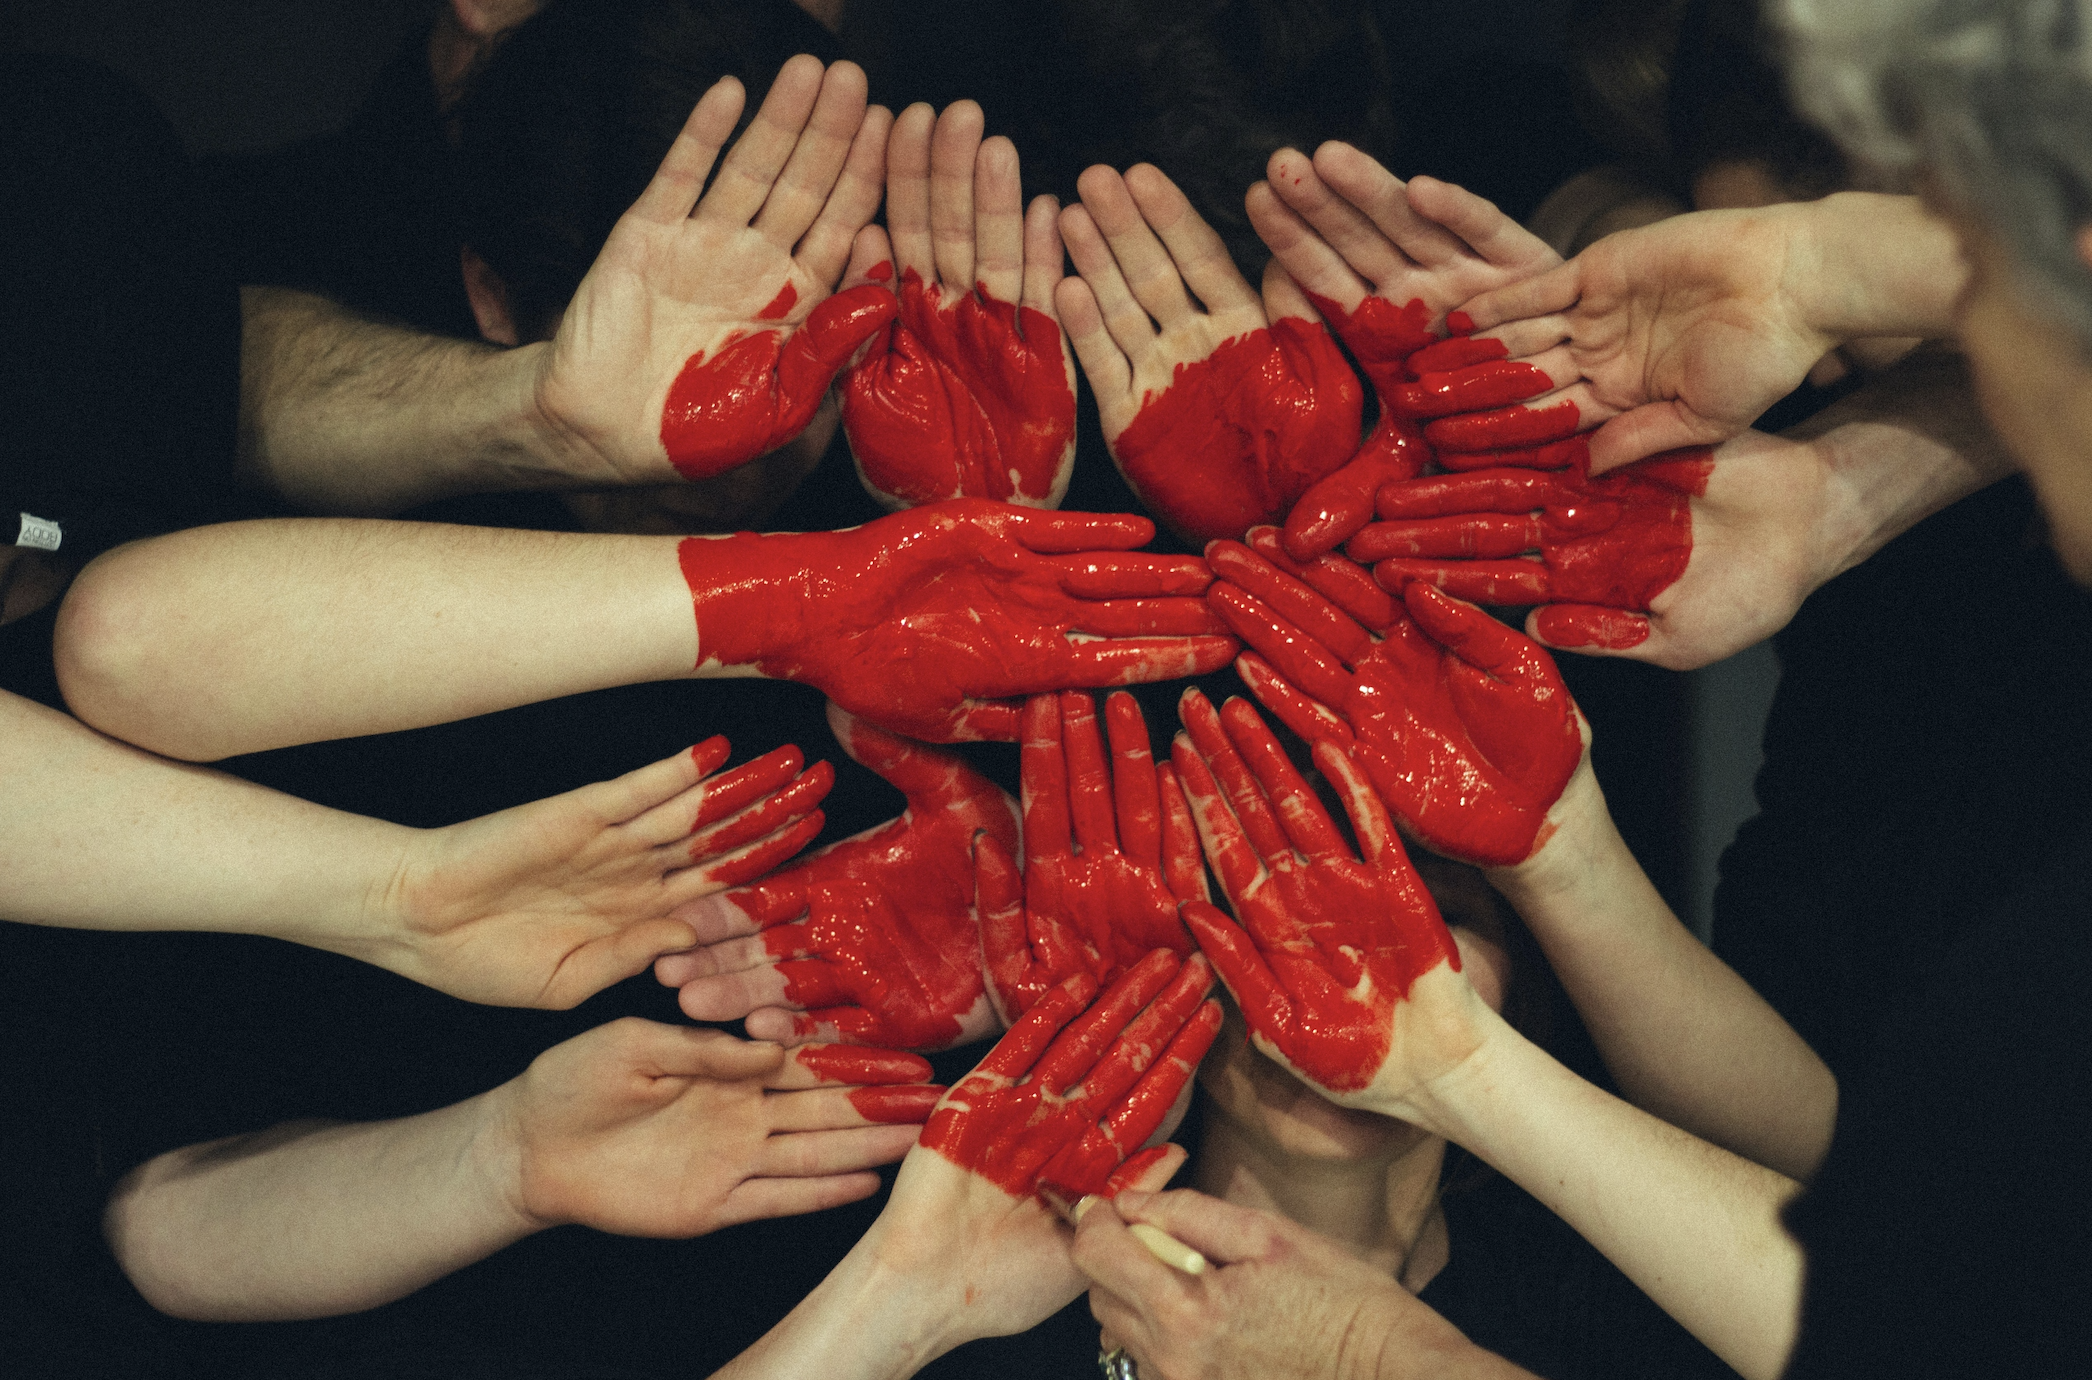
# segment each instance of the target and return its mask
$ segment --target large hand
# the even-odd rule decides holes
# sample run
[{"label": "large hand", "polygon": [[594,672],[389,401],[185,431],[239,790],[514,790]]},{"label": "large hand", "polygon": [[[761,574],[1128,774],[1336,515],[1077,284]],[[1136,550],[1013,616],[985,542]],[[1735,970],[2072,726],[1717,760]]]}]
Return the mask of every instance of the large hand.
[{"label": "large hand", "polygon": [[864,724],[830,705],[830,722],[846,752],[903,791],[909,806],[897,820],[819,851],[797,866],[748,887],[709,898],[678,911],[703,947],[661,958],[655,970],[662,983],[681,988],[681,1008],[696,1020],[748,1019],[750,1035],[789,1043],[836,1038],[894,1048],[941,1049],[982,1037],[1000,1026],[984,990],[973,900],[972,851],[977,834],[1014,854],[1019,840],[1015,802],[961,760]]},{"label": "large hand", "polygon": [[[1238,1003],[1257,1046],[1339,1103],[1384,1110],[1379,1099],[1437,1075],[1472,1051],[1459,1045],[1462,1031],[1428,1028],[1420,1041],[1402,1015],[1413,989],[1442,968],[1453,975],[1451,990],[1476,1000],[1459,971],[1460,955],[1429,894],[1407,860],[1384,806],[1349,758],[1326,742],[1315,746],[1315,762],[1339,792],[1366,860],[1357,859],[1269,729],[1245,700],[1230,700],[1219,715],[1195,689],[1181,702],[1184,725],[1172,751],[1206,850],[1240,925],[1206,902],[1187,902],[1183,917]],[[1434,1006],[1448,1001],[1442,984],[1432,987]]]},{"label": "large hand", "polygon": [[1006,137],[982,141],[983,114],[976,102],[960,101],[935,118],[929,105],[910,106],[894,123],[887,150],[887,216],[892,248],[877,226],[863,231],[855,256],[874,279],[899,271],[899,317],[882,342],[840,378],[844,426],[862,482],[891,509],[968,495],[1047,508],[1058,507],[1072,474],[1075,446],[1074,366],[1056,317],[1054,292],[1063,270],[1055,200],[1040,196],[1024,215],[1017,150]]},{"label": "large hand", "polygon": [[[1528,1373],[1480,1352],[1453,1326],[1391,1278],[1328,1239],[1274,1212],[1239,1206],[1190,1190],[1151,1194],[1134,1190],[1085,1215],[1070,1254],[1090,1283],[1091,1310],[1102,1326],[1102,1346],[1126,1350],[1147,1380],[1260,1380],[1279,1375],[1310,1375],[1340,1380],[1387,1380],[1394,1375],[1469,1375],[1472,1363],[1497,1363],[1479,1374],[1517,1377]],[[1133,1222],[1149,1224],[1200,1251],[1214,1267],[1195,1277],[1162,1265],[1127,1228]]]},{"label": "large hand", "polygon": [[1109,686],[1198,675],[1225,664],[1236,644],[1198,598],[1212,578],[1200,559],[1130,554],[1153,535],[1152,524],[1140,517],[1042,513],[981,499],[962,499],[895,514],[846,532],[687,539],[679,550],[698,619],[699,669],[752,667],[760,674],[815,685],[853,714],[922,740],[1016,739],[1020,709],[1010,698],[1064,688]]},{"label": "large hand", "polygon": [[686,902],[759,877],[793,856],[819,833],[825,819],[818,807],[834,778],[825,761],[802,773],[799,749],[787,746],[722,775],[714,775],[730,755],[727,740],[716,736],[684,753],[609,781],[463,823],[417,834],[382,903],[396,912],[410,945],[406,955],[372,956],[398,971],[466,1000],[564,1009],[645,968],[658,954],[690,944],[692,931],[669,913]]},{"label": "large hand", "polygon": [[[1547,652],[1470,605],[1455,602],[1427,585],[1411,581],[1398,601],[1386,597],[1361,568],[1333,554],[1289,572],[1237,543],[1217,543],[1208,554],[1229,583],[1216,586],[1212,602],[1262,656],[1246,656],[1237,664],[1260,700],[1305,739],[1337,745],[1356,756],[1404,827],[1436,852],[1480,866],[1510,866],[1531,856],[1547,840],[1548,818],[1585,752],[1581,719]],[[1286,560],[1268,534],[1254,534],[1265,557]]]},{"label": "large hand", "polygon": [[872,1167],[901,1159],[945,1089],[928,1084],[929,1063],[909,1053],[810,1045],[788,1053],[773,1044],[741,1042],[722,1032],[628,1018],[597,1028],[549,1050],[492,1095],[495,1124],[513,1152],[502,1159],[516,1168],[510,1203],[534,1228],[576,1223],[623,1235],[687,1238],[741,1222],[820,1210],[871,1195],[879,1184]]},{"label": "large hand", "polygon": [[1353,461],[1312,488],[1286,517],[1286,548],[1302,560],[1336,547],[1371,517],[1373,493],[1384,483],[1417,475],[1431,455],[1400,395],[1414,375],[1407,364],[1411,354],[1437,339],[1448,311],[1480,292],[1524,279],[1560,262],[1552,250],[1489,202],[1458,187],[1424,177],[1403,183],[1371,157],[1345,143],[1322,144],[1312,161],[1293,149],[1279,150],[1268,163],[1268,180],[1252,186],[1245,201],[1253,224],[1291,281],[1298,284],[1364,369],[1381,403],[1380,419]]},{"label": "large hand", "polygon": [[1107,984],[1158,947],[1189,955],[1193,944],[1177,915],[1180,900],[1209,900],[1198,838],[1172,769],[1154,767],[1146,725],[1134,697],[1120,692],[1106,702],[1113,765],[1107,768],[1092,699],[1083,693],[1035,696],[1026,706],[1023,757],[1024,858],[1022,868],[998,841],[984,834],[975,845],[976,895],[989,991],[1005,1024],[1013,1022],[1065,979],[1082,971]]},{"label": "large hand", "polygon": [[575,473],[601,472],[607,485],[708,478],[788,442],[813,418],[835,373],[895,314],[891,294],[866,286],[831,298],[856,234],[878,207],[889,115],[865,102],[865,74],[850,62],[827,69],[803,54],[782,67],[754,121],[725,157],[709,191],[699,194],[744,106],[740,82],[726,77],[702,97],[647,190],[619,221],[569,306],[535,380],[537,410],[554,445],[578,454]]},{"label": "large hand", "polygon": [[[1346,548],[1353,559],[1374,564],[1376,579],[1389,589],[1418,578],[1459,599],[1490,605],[1548,605],[1533,623],[1544,641],[1628,649],[1648,640],[1651,610],[1688,569],[1693,553],[1695,504],[1706,491],[1715,466],[1709,451],[1695,450],[1651,459],[1593,480],[1582,458],[1569,470],[1502,469],[1475,471],[1387,484],[1378,493],[1379,522],[1366,526]],[[1769,506],[1787,506],[1774,496]]]},{"label": "large hand", "polygon": [[1221,241],[1169,179],[1152,166],[1138,165],[1123,177],[1107,167],[1091,167],[1079,180],[1083,203],[1062,212],[1061,229],[1080,277],[1063,281],[1057,301],[1095,395],[1108,448],[1129,486],[1172,529],[1198,540],[1237,536],[1249,526],[1280,519],[1312,484],[1344,463],[1358,446],[1362,400],[1358,382],[1328,334],[1298,302],[1292,315],[1267,319],[1265,303],[1241,276]]}]

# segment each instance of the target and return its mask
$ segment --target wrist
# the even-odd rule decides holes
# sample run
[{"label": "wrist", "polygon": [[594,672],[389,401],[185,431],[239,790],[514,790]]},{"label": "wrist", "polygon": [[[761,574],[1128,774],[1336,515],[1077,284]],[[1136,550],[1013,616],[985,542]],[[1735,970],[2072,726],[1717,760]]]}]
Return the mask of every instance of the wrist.
[{"label": "wrist", "polygon": [[779,658],[814,645],[824,634],[812,625],[831,598],[822,575],[839,563],[822,559],[820,543],[831,534],[762,534],[744,532],[723,536],[686,537],[678,546],[678,559],[691,596],[697,636],[697,676],[757,675],[791,679],[795,666]]},{"label": "wrist", "polygon": [[512,1243],[569,1219],[542,1215],[531,1208],[527,1177],[528,1167],[525,1141],[522,1080],[525,1074],[472,1099],[473,1125],[461,1159],[462,1173],[485,1218]]},{"label": "wrist", "polygon": [[1559,798],[1548,811],[1539,846],[1521,863],[1485,870],[1485,878],[1523,915],[1527,904],[1588,890],[1621,843],[1596,777],[1588,746]]},{"label": "wrist", "polygon": [[1941,337],[1953,332],[1953,310],[1966,273],[1952,229],[1925,211],[1917,196],[1840,191],[1815,202],[1779,207],[1776,212],[1791,221],[1800,282],[1796,295],[1803,321],[1829,338],[1830,347],[1865,336]]}]

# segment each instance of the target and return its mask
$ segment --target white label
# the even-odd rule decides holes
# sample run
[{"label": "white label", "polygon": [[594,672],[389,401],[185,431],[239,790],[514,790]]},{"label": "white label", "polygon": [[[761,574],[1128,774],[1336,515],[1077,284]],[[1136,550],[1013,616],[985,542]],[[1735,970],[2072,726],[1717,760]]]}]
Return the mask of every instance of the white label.
[{"label": "white label", "polygon": [[20,530],[15,542],[15,546],[56,552],[61,546],[62,532],[58,523],[44,519],[22,512],[20,516]]}]

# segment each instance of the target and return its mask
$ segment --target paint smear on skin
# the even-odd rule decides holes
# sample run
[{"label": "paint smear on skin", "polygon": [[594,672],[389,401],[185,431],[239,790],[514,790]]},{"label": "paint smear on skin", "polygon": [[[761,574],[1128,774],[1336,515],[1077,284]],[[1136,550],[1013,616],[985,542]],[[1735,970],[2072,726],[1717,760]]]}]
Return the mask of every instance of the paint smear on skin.
[{"label": "paint smear on skin", "polygon": [[1075,400],[1058,325],[1038,310],[991,298],[983,286],[947,306],[940,285],[925,285],[914,268],[903,272],[899,292],[900,314],[883,351],[873,351],[842,379],[843,420],[858,467],[875,490],[908,507],[964,495],[1043,506],[1059,499],[1074,438]]},{"label": "paint smear on skin", "polygon": [[877,1085],[923,1083],[932,1076],[932,1066],[919,1055],[900,1051],[849,1045],[820,1044],[799,1047],[792,1055],[798,1063],[822,1082],[853,1085]]},{"label": "paint smear on skin", "polygon": [[1128,481],[1146,505],[1178,529],[1200,540],[1238,537],[1251,526],[1280,521],[1308,489],[1348,461],[1358,446],[1363,400],[1356,376],[1320,324],[1284,317],[1272,325],[1226,341],[1206,359],[1176,366],[1168,388],[1147,395],[1133,422],[1115,439],[1114,452]]},{"label": "paint smear on skin", "polygon": [[893,274],[891,262],[882,260],[867,270],[867,278],[873,281],[882,283],[891,281]]},{"label": "paint smear on skin", "polygon": [[1566,608],[1550,605],[1539,609],[1534,626],[1540,638],[1550,645],[1567,648],[1595,647],[1610,650],[1625,650],[1641,645],[1650,635],[1649,619],[1626,611],[1583,607]]},{"label": "paint smear on skin", "polygon": [[758,315],[759,320],[781,320],[787,315],[798,300],[798,295],[794,286],[788,280],[776,296]]}]

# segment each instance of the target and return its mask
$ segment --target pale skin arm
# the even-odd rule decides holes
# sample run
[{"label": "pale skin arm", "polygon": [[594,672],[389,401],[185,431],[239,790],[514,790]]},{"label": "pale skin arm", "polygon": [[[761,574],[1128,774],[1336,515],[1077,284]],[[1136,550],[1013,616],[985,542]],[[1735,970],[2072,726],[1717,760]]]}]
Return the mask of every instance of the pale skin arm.
[{"label": "pale skin arm", "polygon": [[[353,1124],[297,1123],[170,1152],[134,1170],[113,1192],[103,1225],[119,1263],[150,1303],[174,1316],[211,1321],[291,1320],[351,1313],[390,1302],[547,1227],[573,1222],[627,1235],[690,1237],[743,1221],[817,1210],[862,1198],[878,1187],[870,1167],[900,1158],[917,1134],[916,1124],[873,1125],[858,1112],[846,1088],[828,1087],[776,1045],[737,1041],[721,1032],[628,1019],[589,1031],[546,1052],[515,1080],[452,1107],[395,1121]],[[909,1089],[924,1116],[941,1090]]]}]

